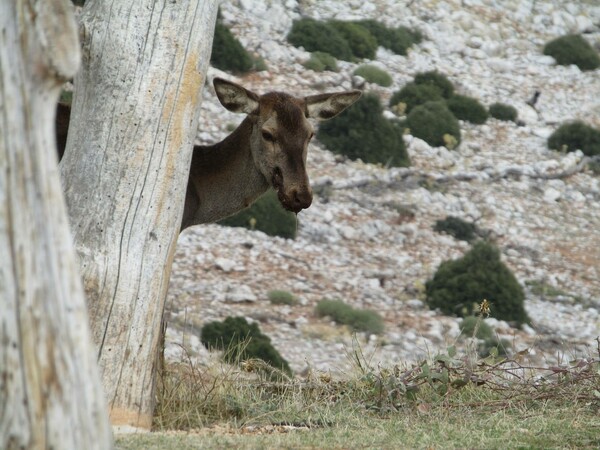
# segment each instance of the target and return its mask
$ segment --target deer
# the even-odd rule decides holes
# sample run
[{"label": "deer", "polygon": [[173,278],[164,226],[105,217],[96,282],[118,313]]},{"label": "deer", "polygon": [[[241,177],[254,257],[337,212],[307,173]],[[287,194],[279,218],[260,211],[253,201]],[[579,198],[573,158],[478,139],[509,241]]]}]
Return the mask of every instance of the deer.
[{"label": "deer", "polygon": [[[297,97],[281,92],[269,92],[259,95],[231,81],[216,77],[212,82],[219,101],[228,111],[247,115],[238,127],[222,141],[211,145],[195,145],[193,149],[180,232],[194,225],[214,222],[234,214],[249,206],[270,188],[275,189],[280,204],[287,210],[296,214],[312,205],[312,192],[306,168],[308,145],[314,135],[314,129],[308,119],[327,120],[336,116],[355,102],[362,95],[361,91],[353,90]],[[60,103],[57,108],[56,131],[59,159],[64,154],[71,107]]]}]

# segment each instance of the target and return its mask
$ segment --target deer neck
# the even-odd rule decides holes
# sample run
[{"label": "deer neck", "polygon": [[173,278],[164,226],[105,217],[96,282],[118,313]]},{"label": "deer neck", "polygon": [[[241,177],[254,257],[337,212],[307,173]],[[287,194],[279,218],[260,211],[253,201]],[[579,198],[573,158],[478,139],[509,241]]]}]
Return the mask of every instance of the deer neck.
[{"label": "deer neck", "polygon": [[247,117],[234,132],[219,143],[209,146],[195,146],[193,153],[188,184],[182,229],[195,224],[214,222],[235,213],[248,206],[268,189],[269,183],[256,166],[251,149],[251,141],[253,122],[251,118]]}]

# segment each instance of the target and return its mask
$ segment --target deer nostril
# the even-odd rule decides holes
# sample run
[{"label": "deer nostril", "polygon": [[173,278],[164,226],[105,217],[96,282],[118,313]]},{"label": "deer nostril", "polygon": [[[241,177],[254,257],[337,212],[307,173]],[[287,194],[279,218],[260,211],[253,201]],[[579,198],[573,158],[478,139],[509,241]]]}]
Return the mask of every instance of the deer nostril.
[{"label": "deer nostril", "polygon": [[298,206],[300,206],[303,208],[307,208],[311,205],[312,201],[312,195],[310,191],[308,190],[304,191],[300,191],[296,190],[293,194],[294,203]]}]

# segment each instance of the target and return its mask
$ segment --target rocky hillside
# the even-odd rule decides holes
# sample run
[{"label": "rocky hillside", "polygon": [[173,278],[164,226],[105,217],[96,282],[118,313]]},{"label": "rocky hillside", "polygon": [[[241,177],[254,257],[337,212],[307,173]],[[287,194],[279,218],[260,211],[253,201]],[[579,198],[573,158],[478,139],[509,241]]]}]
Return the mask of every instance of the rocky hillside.
[{"label": "rocky hillside", "polygon": [[[312,72],[301,65],[310,55],[285,41],[293,20],[302,17],[348,20],[374,18],[390,26],[406,25],[420,30],[426,39],[402,57],[379,47],[374,63],[392,75],[394,82],[389,89],[367,84],[362,89],[378,93],[385,102],[418,72],[436,69],[448,76],[460,93],[476,97],[486,105],[499,101],[516,107],[523,125],[491,119],[484,125],[461,124],[463,139],[458,149],[432,148],[419,139],[406,136],[412,167],[391,169],[338,159],[315,141],[309,153],[309,171],[316,194],[311,208],[299,214],[297,240],[285,240],[242,229],[211,225],[194,227],[180,236],[167,303],[168,312],[167,355],[176,359],[182,343],[192,354],[207,357],[197,335],[205,322],[239,315],[257,321],[296,372],[312,367],[322,370],[343,371],[348,367],[352,338],[346,329],[314,316],[314,307],[321,298],[340,298],[356,307],[374,309],[384,316],[387,330],[382,337],[359,337],[366,355],[385,363],[414,360],[456,341],[460,320],[431,311],[422,303],[423,285],[442,261],[463,255],[469,245],[431,230],[436,220],[452,215],[474,222],[493,236],[507,264],[527,290],[526,309],[534,324],[518,330],[492,318],[487,320],[501,338],[509,339],[515,352],[530,346],[533,359],[548,361],[575,354],[584,355],[596,348],[600,327],[600,175],[579,168],[582,153],[563,154],[546,149],[546,138],[562,121],[580,119],[600,127],[600,74],[558,65],[541,51],[543,44],[556,36],[583,31],[590,42],[600,45],[600,7],[593,1],[529,0],[349,0],[225,0],[221,9],[223,21],[248,49],[262,56],[270,70],[242,78],[223,75],[259,92],[278,90],[300,95],[351,88],[363,82],[352,77],[356,64],[339,61],[340,72]],[[229,113],[219,104],[211,87],[205,89],[199,140],[210,143],[222,139],[243,117]],[[301,299],[298,306],[272,306],[266,296],[273,289],[290,291]],[[537,89],[542,93],[534,111],[526,102]]]}]

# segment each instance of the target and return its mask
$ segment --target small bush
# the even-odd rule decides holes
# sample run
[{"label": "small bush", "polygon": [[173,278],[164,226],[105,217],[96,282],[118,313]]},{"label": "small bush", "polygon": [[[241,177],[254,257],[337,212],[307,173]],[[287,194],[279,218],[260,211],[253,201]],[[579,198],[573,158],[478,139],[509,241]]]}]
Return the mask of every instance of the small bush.
[{"label": "small bush", "polygon": [[352,22],[334,20],[329,22],[329,23],[338,33],[344,37],[350,48],[353,56],[358,59],[374,59],[377,51],[377,41],[368,30]]},{"label": "small bush", "polygon": [[59,99],[59,103],[63,104],[64,105],[72,105],[73,91],[61,90],[60,96]]},{"label": "small bush", "polygon": [[359,158],[368,163],[379,163],[391,166],[408,166],[410,162],[404,143],[402,130],[399,125],[390,121],[383,117],[383,109],[377,96],[373,94],[365,94],[353,106],[335,118],[321,124],[317,135],[319,140],[333,152],[344,155],[354,160]]},{"label": "small bush", "polygon": [[[492,328],[481,319],[475,316],[466,316],[460,324],[461,335],[468,338],[473,337],[483,340],[490,340],[494,339],[494,334]],[[476,325],[479,321],[479,326]]]},{"label": "small bush", "polygon": [[548,139],[547,143],[549,148],[561,151],[571,152],[579,149],[588,156],[600,155],[600,130],[594,128],[580,121],[574,121],[560,126]]},{"label": "small bush", "polygon": [[505,340],[498,341],[492,329],[485,321],[478,317],[473,316],[469,316],[464,318],[460,325],[461,334],[463,338],[470,338],[474,337],[480,341],[477,347],[477,352],[480,357],[486,357],[493,354],[497,356],[507,356],[507,350],[511,347],[509,342]]},{"label": "small bush", "polygon": [[268,292],[268,297],[271,304],[280,305],[286,305],[290,306],[297,305],[299,302],[297,298],[291,293],[287,291],[279,290],[273,290]]},{"label": "small bush", "polygon": [[501,262],[499,250],[487,242],[480,241],[475,244],[472,249],[461,258],[455,260],[443,262],[439,267],[432,279],[426,282],[426,302],[432,309],[439,308],[444,314],[452,314],[464,317],[471,315],[477,310],[477,304],[486,298],[491,304],[491,315],[498,319],[514,322],[520,325],[529,321],[524,308],[524,291],[510,270]]},{"label": "small bush", "polygon": [[293,45],[297,47],[303,47],[306,51],[313,52],[318,51],[328,53],[336,58],[343,60],[350,61],[353,55],[350,46],[343,35],[338,32],[334,27],[327,23],[308,18],[304,18],[293,22],[291,30],[287,37],[288,41]]},{"label": "small bush", "polygon": [[393,81],[391,76],[385,71],[375,66],[371,65],[362,65],[355,70],[353,74],[359,76],[363,78],[368,82],[377,84],[384,87],[390,87]]},{"label": "small bush", "polygon": [[443,98],[441,91],[437,86],[431,85],[419,85],[414,82],[409,82],[398,91],[393,94],[389,103],[391,107],[397,106],[401,103],[405,105],[405,106],[401,112],[407,114],[415,107],[430,101],[441,101]]},{"label": "small bush", "polygon": [[244,73],[250,71],[253,67],[253,60],[249,53],[244,48],[227,27],[218,20],[215,26],[215,30],[211,58],[211,65],[221,70],[237,73]]},{"label": "small bush", "polygon": [[318,72],[327,71],[338,72],[337,60],[334,57],[327,53],[317,51],[312,53],[310,59],[302,64],[303,66],[308,69]]},{"label": "small bush", "polygon": [[440,91],[442,96],[445,98],[450,98],[454,93],[454,86],[446,76],[437,71],[427,71],[429,72],[418,73],[414,78],[414,82],[418,85],[428,85],[437,87]]},{"label": "small bush", "polygon": [[516,122],[517,120],[518,114],[517,110],[513,107],[509,105],[501,103],[493,103],[489,108],[489,115],[494,118],[499,120],[506,121],[511,121]]},{"label": "small bush", "polygon": [[421,42],[422,36],[420,32],[411,30],[405,27],[399,27],[395,29],[390,29],[380,22],[373,20],[363,20],[355,22],[355,23],[367,29],[375,38],[379,46],[381,46],[390,50],[399,55],[406,55],[408,50],[413,44]]},{"label": "small bush", "polygon": [[600,67],[600,57],[587,40],[580,35],[569,35],[560,37],[549,42],[544,46],[543,53],[553,57],[559,65],[569,65],[573,64],[578,66],[583,71],[590,70],[594,70]]},{"label": "small bush", "polygon": [[449,148],[453,148],[460,143],[461,137],[460,127],[458,121],[443,102],[428,102],[412,109],[407,118],[406,123],[412,135],[424,140],[430,145],[435,147],[444,145]]},{"label": "small bush", "polygon": [[475,224],[463,220],[457,217],[449,216],[444,219],[436,221],[434,228],[435,232],[445,233],[450,235],[459,240],[470,242],[474,240],[476,236],[477,228]]},{"label": "small bush", "polygon": [[477,100],[471,97],[460,95],[454,95],[446,101],[447,106],[457,119],[467,121],[476,124],[482,124],[486,122],[488,118],[488,113],[485,107]]},{"label": "small bush", "polygon": [[335,322],[342,325],[346,325],[357,331],[362,331],[374,334],[381,334],[384,330],[384,325],[383,320],[377,312],[369,310],[357,310],[346,304],[340,300],[334,300],[322,299],[316,306],[315,312],[318,317],[323,317],[328,316]]},{"label": "small bush", "polygon": [[595,160],[588,162],[588,169],[595,175],[599,176],[600,174],[600,161],[596,160]]},{"label": "small bush", "polygon": [[377,47],[382,46],[398,54],[405,55],[410,46],[421,41],[422,37],[420,32],[403,27],[399,27],[395,29],[390,29],[376,20],[368,20],[351,22],[335,20],[321,22],[309,18],[305,18],[294,22],[292,29],[288,35],[288,40],[293,46],[301,47],[310,52],[320,51],[328,53],[339,59],[348,61],[365,58],[374,59],[376,55]]},{"label": "small bush", "polygon": [[226,361],[230,363],[236,363],[251,359],[260,359],[272,366],[288,374],[292,373],[288,363],[271,344],[270,338],[262,333],[256,323],[249,324],[243,317],[228,317],[222,322],[216,321],[206,324],[202,329],[200,338],[203,345],[210,350],[222,350]]},{"label": "small bush", "polygon": [[291,212],[287,211],[282,207],[274,190],[270,189],[253,204],[249,207],[232,216],[217,222],[221,225],[236,227],[243,227],[248,229],[261,231],[271,236],[278,236],[290,239],[294,239],[297,231],[297,217]]}]

